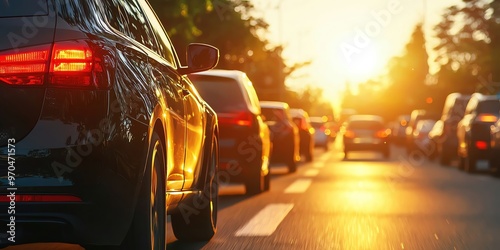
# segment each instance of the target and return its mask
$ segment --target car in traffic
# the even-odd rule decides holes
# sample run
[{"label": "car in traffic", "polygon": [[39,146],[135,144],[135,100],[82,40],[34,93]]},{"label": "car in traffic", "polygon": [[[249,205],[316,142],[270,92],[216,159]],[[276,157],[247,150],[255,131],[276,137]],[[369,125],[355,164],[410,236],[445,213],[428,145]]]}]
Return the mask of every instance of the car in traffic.
[{"label": "car in traffic", "polygon": [[[251,81],[244,72],[236,70],[229,70],[216,69],[188,75],[204,100],[214,109],[218,117],[220,158],[219,170],[228,173],[230,182],[241,182],[245,184],[247,194],[256,194],[270,189],[270,173],[269,168],[271,149],[270,131],[263,119],[258,97]],[[237,169],[242,169],[237,173],[232,173]]]},{"label": "car in traffic", "polygon": [[314,137],[315,129],[311,125],[309,118],[309,116],[307,112],[301,109],[290,109],[290,113],[293,121],[297,126],[299,130],[300,140],[300,148],[299,153],[305,157],[306,162],[311,162],[313,159],[315,143]]},{"label": "car in traffic", "polygon": [[327,121],[327,117],[310,117],[310,121],[311,125],[314,129],[314,139],[315,147],[322,147],[326,152],[329,148],[329,146],[330,142],[334,141],[336,136],[331,134],[335,134],[334,127],[333,129],[332,123]]},{"label": "car in traffic", "polygon": [[436,115],[433,113],[422,109],[412,110],[410,117],[410,121],[409,119],[408,124],[405,130],[406,136],[406,141],[405,143],[406,151],[409,155],[410,154],[414,151],[421,151],[421,149],[419,149],[417,144],[415,144],[413,133],[416,128],[416,126],[420,120],[429,119],[436,119]]},{"label": "car in traffic", "polygon": [[500,109],[500,102],[498,97],[493,95],[485,95],[477,93],[474,93],[466,106],[465,114],[462,120],[460,120],[457,126],[458,149],[459,163],[459,168],[463,169],[467,172],[472,173],[477,170],[477,161],[482,160],[489,161],[491,152],[490,153],[491,139],[491,126],[495,124],[498,121]]},{"label": "car in traffic", "polygon": [[290,112],[290,108],[288,104],[284,102],[270,101],[261,101],[260,104],[264,119],[271,131],[271,139],[273,147],[271,159],[271,162],[276,163],[284,163],[287,165],[289,172],[295,172],[297,169],[297,164],[300,160],[300,137],[299,130],[293,121]]},{"label": "car in traffic", "polygon": [[432,154],[435,154],[435,146],[433,142],[429,136],[429,132],[432,130],[436,122],[435,120],[430,119],[426,119],[424,120],[420,120],[417,124],[415,129],[413,132],[413,139],[414,143],[418,146],[416,148],[427,157],[431,158],[436,157]]},{"label": "car in traffic", "polygon": [[[14,242],[6,240],[7,224],[12,223],[12,216],[7,213],[8,207],[15,203],[15,245],[30,242],[67,242],[89,247],[125,246],[134,249],[166,249],[166,219],[169,214],[174,233],[179,240],[203,241],[210,240],[216,232],[218,185],[217,170],[219,150],[219,133],[216,113],[200,98],[186,74],[211,69],[218,63],[219,51],[214,47],[202,44],[189,44],[186,55],[187,65],[181,65],[173,46],[151,7],[146,0],[112,1],[17,0],[2,4],[0,15],[0,47],[0,101],[2,108],[0,123],[0,216],[3,246]],[[196,213],[185,214],[180,208],[196,208]],[[20,39],[17,43],[5,38],[9,36]],[[14,192],[15,199],[8,198]]]},{"label": "car in traffic", "polygon": [[386,128],[382,117],[375,115],[351,115],[345,123],[343,135],[344,153],[344,158],[348,159],[348,154],[353,151],[372,151],[381,152],[385,159],[390,157],[390,150],[389,143],[390,129]]},{"label": "car in traffic", "polygon": [[396,122],[394,126],[391,131],[392,131],[391,136],[391,140],[394,144],[401,145],[405,145],[406,139],[406,129],[410,120],[410,115],[401,115],[397,117]]},{"label": "car in traffic", "polygon": [[436,154],[439,158],[440,165],[449,165],[451,160],[457,158],[458,143],[457,132],[457,126],[459,121],[463,118],[467,104],[472,96],[459,93],[451,93],[446,98],[442,113],[440,126],[435,127],[432,134],[436,147]]}]

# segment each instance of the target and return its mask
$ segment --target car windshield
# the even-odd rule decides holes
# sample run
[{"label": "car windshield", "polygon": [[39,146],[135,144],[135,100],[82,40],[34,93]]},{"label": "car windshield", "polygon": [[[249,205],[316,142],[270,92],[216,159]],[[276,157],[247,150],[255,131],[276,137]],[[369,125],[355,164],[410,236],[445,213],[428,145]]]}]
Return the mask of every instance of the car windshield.
[{"label": "car windshield", "polygon": [[189,77],[202,97],[216,112],[221,113],[242,110],[246,108],[246,103],[243,94],[236,81],[230,78],[197,76]]},{"label": "car windshield", "polygon": [[14,17],[29,16],[33,16],[48,15],[47,0],[40,0],[36,1],[30,0],[0,0],[0,17]]},{"label": "car windshield", "polygon": [[488,100],[480,102],[479,101],[478,105],[476,109],[477,113],[485,113],[498,114],[500,110],[500,102],[497,100]]},{"label": "car windshield", "polygon": [[381,129],[383,128],[383,124],[377,121],[360,120],[358,121],[350,121],[347,127],[348,129],[363,130],[376,130]]},{"label": "car windshield", "polygon": [[284,110],[283,109],[267,108],[261,107],[262,113],[267,121],[281,121],[286,120],[286,115]]}]

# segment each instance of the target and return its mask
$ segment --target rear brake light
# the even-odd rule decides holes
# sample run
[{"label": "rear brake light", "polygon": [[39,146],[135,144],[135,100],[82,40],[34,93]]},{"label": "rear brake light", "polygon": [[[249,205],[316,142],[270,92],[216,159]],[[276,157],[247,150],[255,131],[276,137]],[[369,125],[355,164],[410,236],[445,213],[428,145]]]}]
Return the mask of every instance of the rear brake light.
[{"label": "rear brake light", "polygon": [[45,45],[43,46],[37,46],[0,53],[0,80],[10,85],[42,85],[44,81],[44,77],[47,70],[47,64],[49,57],[50,49],[50,45]]},{"label": "rear brake light", "polygon": [[218,120],[219,124],[233,125],[242,126],[251,126],[252,124],[252,117],[253,117],[251,113],[245,111],[243,112],[228,114],[221,114],[218,116]]},{"label": "rear brake light", "polygon": [[484,115],[480,115],[477,117],[477,121],[486,122],[496,122],[498,118],[497,117],[497,116],[489,114],[482,114]]},{"label": "rear brake light", "polygon": [[355,137],[355,133],[354,132],[350,130],[346,130],[344,136],[345,134],[345,137],[349,138],[353,138]]},{"label": "rear brake light", "polygon": [[384,129],[386,130],[380,130],[376,132],[376,137],[381,138],[385,138],[389,136],[390,134],[390,130],[388,129]]},{"label": "rear brake light", "polygon": [[475,144],[476,148],[482,150],[486,150],[488,146],[486,142],[484,141],[476,141]]},{"label": "rear brake light", "polygon": [[82,40],[76,41],[65,41],[47,45],[25,48],[14,51],[8,51],[0,54],[0,80],[10,85],[44,85],[45,75],[49,74],[48,83],[52,85],[63,86],[84,87],[93,85],[97,87],[101,85],[97,80],[101,78],[96,75],[103,71],[100,58],[96,56],[94,52],[86,41]]},{"label": "rear brake light", "polygon": [[[81,198],[75,196],[69,195],[16,195],[14,201],[19,202],[82,202]],[[4,196],[0,196],[0,202],[10,202],[12,198],[6,195],[2,195]]]}]

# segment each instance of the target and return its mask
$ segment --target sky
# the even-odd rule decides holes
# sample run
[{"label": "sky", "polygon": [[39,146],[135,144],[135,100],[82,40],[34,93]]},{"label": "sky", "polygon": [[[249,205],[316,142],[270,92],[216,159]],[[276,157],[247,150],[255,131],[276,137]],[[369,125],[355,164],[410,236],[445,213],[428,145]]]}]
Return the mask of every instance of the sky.
[{"label": "sky", "polygon": [[347,82],[355,88],[356,84],[377,76],[384,72],[384,67],[390,58],[401,54],[417,23],[424,21],[424,31],[427,42],[426,46],[430,57],[429,61],[432,71],[437,71],[436,66],[433,62],[432,48],[436,43],[433,28],[441,19],[444,9],[452,5],[460,5],[461,0],[252,0],[256,7],[258,15],[262,16],[270,25],[265,37],[273,44],[283,44],[285,48],[283,55],[288,64],[311,61],[310,65],[302,69],[286,82],[288,87],[295,90],[300,90],[309,84],[323,88],[327,99],[338,99]]}]

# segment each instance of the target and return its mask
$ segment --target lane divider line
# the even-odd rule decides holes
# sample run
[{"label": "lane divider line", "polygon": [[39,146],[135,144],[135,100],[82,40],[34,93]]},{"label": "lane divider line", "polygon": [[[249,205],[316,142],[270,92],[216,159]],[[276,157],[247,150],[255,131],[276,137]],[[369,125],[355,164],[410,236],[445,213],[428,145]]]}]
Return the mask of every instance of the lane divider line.
[{"label": "lane divider line", "polygon": [[268,205],[260,211],[249,221],[242,227],[236,231],[235,236],[268,236],[274,233],[274,232],[287,215],[292,209],[294,205],[290,203],[277,203],[275,204],[270,204]]},{"label": "lane divider line", "polygon": [[304,193],[308,188],[311,184],[312,180],[310,179],[298,179],[295,181],[285,189],[284,193]]}]

